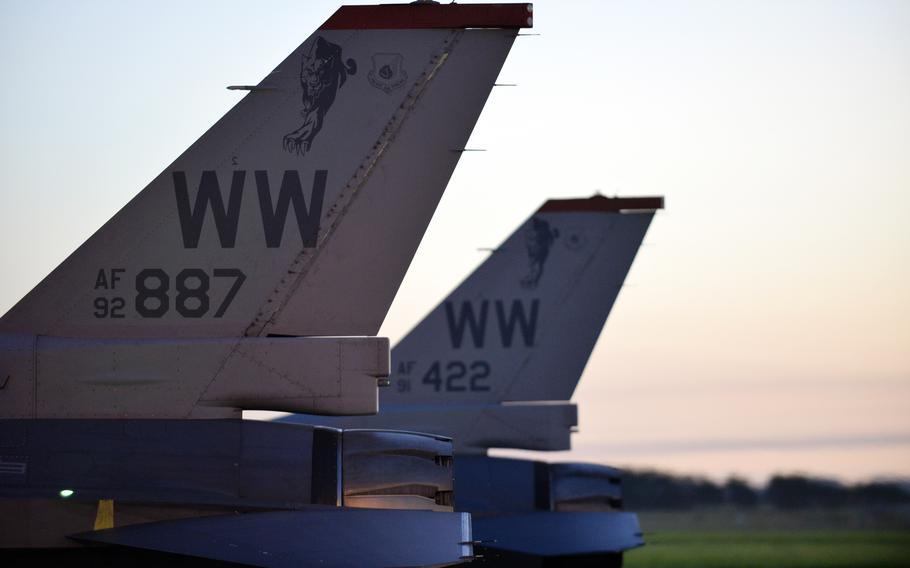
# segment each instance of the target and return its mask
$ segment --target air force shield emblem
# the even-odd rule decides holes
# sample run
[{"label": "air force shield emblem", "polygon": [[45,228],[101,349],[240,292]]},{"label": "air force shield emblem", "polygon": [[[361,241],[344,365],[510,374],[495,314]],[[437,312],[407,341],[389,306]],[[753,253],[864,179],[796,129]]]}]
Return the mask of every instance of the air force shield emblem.
[{"label": "air force shield emblem", "polygon": [[381,90],[388,94],[404,85],[408,76],[406,72],[403,68],[403,55],[396,53],[377,53],[372,56],[373,69],[368,73],[368,80],[372,86]]}]

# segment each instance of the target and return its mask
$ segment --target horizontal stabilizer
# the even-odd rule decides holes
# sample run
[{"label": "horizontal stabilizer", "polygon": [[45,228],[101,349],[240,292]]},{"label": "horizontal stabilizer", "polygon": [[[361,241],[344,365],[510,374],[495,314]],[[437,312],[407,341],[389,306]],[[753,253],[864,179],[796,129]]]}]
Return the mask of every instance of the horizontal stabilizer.
[{"label": "horizontal stabilizer", "polygon": [[388,339],[373,337],[270,337],[266,338],[137,340],[119,339],[75,339],[0,335],[0,371],[8,378],[0,392],[0,416],[7,418],[211,418],[240,417],[241,409],[251,409],[330,414],[374,414],[377,410],[377,382],[389,374]]},{"label": "horizontal stabilizer", "polygon": [[306,510],[223,515],[135,525],[77,534],[70,537],[82,542],[123,546],[272,568],[315,566],[330,568],[349,568],[433,566],[457,563],[472,556],[470,515],[463,513],[438,513],[421,511],[315,508]]},{"label": "horizontal stabilizer", "polygon": [[559,451],[571,449],[570,433],[577,425],[577,406],[570,403],[511,403],[506,404],[446,405],[382,405],[377,415],[351,417],[347,416],[332,416],[292,415],[280,418],[280,422],[319,425],[340,428],[391,428],[414,431],[429,431],[453,438],[458,453],[482,453],[491,448],[507,448],[540,451]]}]

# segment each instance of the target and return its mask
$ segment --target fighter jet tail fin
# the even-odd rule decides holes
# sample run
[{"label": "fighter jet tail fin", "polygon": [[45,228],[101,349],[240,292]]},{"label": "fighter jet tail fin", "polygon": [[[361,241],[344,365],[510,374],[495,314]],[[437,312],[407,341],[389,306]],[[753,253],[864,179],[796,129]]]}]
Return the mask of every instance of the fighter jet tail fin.
[{"label": "fighter jet tail fin", "polygon": [[395,392],[383,397],[383,404],[434,403],[445,401],[446,405],[570,400],[574,390],[656,210],[663,207],[663,198],[611,198],[597,196],[587,199],[549,200],[511,235],[490,257],[405,337],[393,350],[392,384]]},{"label": "fighter jet tail fin", "polygon": [[662,197],[612,198],[597,196],[587,199],[551,200],[545,203],[392,350],[391,387],[381,391],[380,415],[351,418],[290,416],[282,420],[351,428],[396,428],[440,433],[454,438],[458,452],[476,452],[498,447],[556,451],[570,449],[570,435],[577,423],[576,407],[569,402],[656,210],[663,208]]},{"label": "fighter jet tail fin", "polygon": [[117,338],[375,335],[380,325],[496,79],[519,28],[531,26],[531,4],[414,4],[342,7],[258,84],[231,88],[248,92],[243,99],[0,320],[0,332],[71,337]]},{"label": "fighter jet tail fin", "polygon": [[[343,7],[256,85],[233,87],[249,93],[0,320],[0,379],[9,375],[10,388],[0,390],[0,417],[222,417],[246,409],[353,414],[376,412],[377,380],[388,376],[388,343],[363,344],[358,337],[375,336],[520,28],[531,26],[530,4],[409,4]],[[285,366],[296,345],[314,354],[315,361],[333,368],[313,379],[308,373],[317,367]],[[95,351],[100,355],[75,370],[91,372],[89,377],[73,373],[73,365]],[[53,367],[44,361],[48,356],[64,363]]]}]

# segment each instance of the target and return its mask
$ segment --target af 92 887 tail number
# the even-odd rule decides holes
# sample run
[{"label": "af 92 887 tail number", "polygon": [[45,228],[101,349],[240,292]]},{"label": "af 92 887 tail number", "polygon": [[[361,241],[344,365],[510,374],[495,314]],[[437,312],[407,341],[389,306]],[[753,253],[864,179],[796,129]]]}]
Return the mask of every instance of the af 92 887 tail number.
[{"label": "af 92 887 tail number", "polygon": [[[213,305],[211,291],[213,279],[230,279],[229,288],[219,300],[212,316],[219,319],[224,316],[246,279],[245,274],[238,268],[217,268],[212,270],[211,275],[202,268],[184,268],[172,276],[162,268],[145,268],[136,273],[134,280],[135,294],[132,304],[136,314],[143,318],[160,318],[171,312],[185,318],[201,318],[210,314]],[[93,315],[97,318],[126,318],[127,300],[122,296],[99,295],[93,299]],[[96,279],[95,290],[116,291],[126,269],[100,269]]]}]

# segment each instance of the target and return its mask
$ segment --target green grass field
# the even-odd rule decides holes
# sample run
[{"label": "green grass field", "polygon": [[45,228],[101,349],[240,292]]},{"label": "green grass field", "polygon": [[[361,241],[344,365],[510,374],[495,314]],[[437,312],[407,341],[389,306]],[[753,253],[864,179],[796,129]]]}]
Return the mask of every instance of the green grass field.
[{"label": "green grass field", "polygon": [[627,552],[624,564],[628,568],[872,568],[910,567],[910,532],[852,531],[813,531],[775,532],[744,530],[734,531],[698,532],[669,531],[646,534],[647,545],[643,548]]}]

